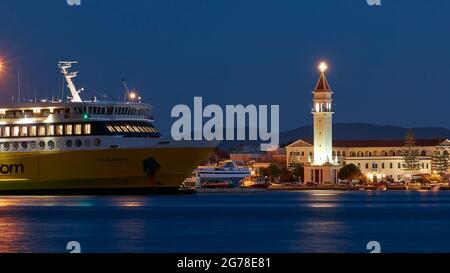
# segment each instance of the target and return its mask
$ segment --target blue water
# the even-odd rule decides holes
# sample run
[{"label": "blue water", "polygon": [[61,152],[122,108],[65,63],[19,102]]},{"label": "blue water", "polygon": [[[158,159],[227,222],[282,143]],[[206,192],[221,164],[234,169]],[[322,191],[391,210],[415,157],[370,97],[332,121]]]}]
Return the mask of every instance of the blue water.
[{"label": "blue water", "polygon": [[204,194],[180,196],[118,197],[0,197],[0,252],[67,252],[66,245],[68,241],[78,241],[81,245],[82,252],[287,252],[367,252],[366,246],[369,241],[379,241],[383,252],[450,252],[450,192],[266,192],[242,194]]}]

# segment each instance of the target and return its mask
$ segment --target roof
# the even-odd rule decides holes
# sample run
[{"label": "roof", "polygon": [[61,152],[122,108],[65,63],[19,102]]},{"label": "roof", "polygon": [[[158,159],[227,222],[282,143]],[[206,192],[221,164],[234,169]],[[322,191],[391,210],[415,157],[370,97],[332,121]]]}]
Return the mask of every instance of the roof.
[{"label": "roof", "polygon": [[320,75],[320,77],[316,85],[314,92],[331,92],[331,89],[329,84],[326,78],[325,73],[322,72]]},{"label": "roof", "polygon": [[[395,140],[333,140],[333,147],[342,148],[347,148],[352,147],[356,148],[369,147],[403,147],[405,144],[405,140],[401,139]],[[416,145],[420,147],[431,146],[437,146],[442,143],[450,140],[441,138],[436,138],[434,139],[416,139],[415,141]],[[292,148],[297,147],[311,147],[315,141],[309,140],[299,140],[295,142],[286,147]]]}]

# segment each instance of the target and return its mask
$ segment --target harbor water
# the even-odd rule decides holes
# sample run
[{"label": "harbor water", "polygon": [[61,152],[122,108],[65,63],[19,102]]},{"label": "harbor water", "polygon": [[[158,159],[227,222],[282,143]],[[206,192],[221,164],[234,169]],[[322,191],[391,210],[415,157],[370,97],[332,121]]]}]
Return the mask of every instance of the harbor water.
[{"label": "harbor water", "polygon": [[450,252],[450,192],[346,192],[312,191],[304,192],[203,193],[194,195],[166,196],[62,197],[0,197],[0,252],[69,252],[66,248],[68,242],[73,241],[79,242],[82,252],[157,252],[168,253],[191,252],[288,253],[319,252],[367,252],[367,242],[376,241],[380,243],[382,252]]}]

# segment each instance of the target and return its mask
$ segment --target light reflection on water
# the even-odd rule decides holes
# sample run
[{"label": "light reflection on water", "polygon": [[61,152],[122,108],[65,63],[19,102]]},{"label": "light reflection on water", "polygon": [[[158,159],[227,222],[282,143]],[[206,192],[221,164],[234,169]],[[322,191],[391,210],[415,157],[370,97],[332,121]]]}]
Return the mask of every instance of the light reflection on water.
[{"label": "light reflection on water", "polygon": [[407,251],[412,252],[450,252],[450,238],[442,235],[447,233],[450,228],[450,192],[315,192],[274,192],[243,194],[206,194],[174,196],[67,197],[0,197],[0,252],[66,252],[65,247],[68,241],[80,241],[83,252],[366,252],[365,247],[368,241],[380,241],[383,250],[389,252]]}]

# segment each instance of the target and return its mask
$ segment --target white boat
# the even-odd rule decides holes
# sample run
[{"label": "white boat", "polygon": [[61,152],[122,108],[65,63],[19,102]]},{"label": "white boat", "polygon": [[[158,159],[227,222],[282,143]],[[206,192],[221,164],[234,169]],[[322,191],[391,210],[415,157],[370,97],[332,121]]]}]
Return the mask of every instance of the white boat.
[{"label": "white boat", "polygon": [[247,177],[251,176],[251,171],[249,168],[243,167],[238,166],[235,161],[228,160],[219,163],[218,165],[212,166],[199,166],[196,171],[196,175],[199,179],[200,185],[203,187],[220,187],[222,188],[227,186],[230,187],[239,187],[241,180]]}]

